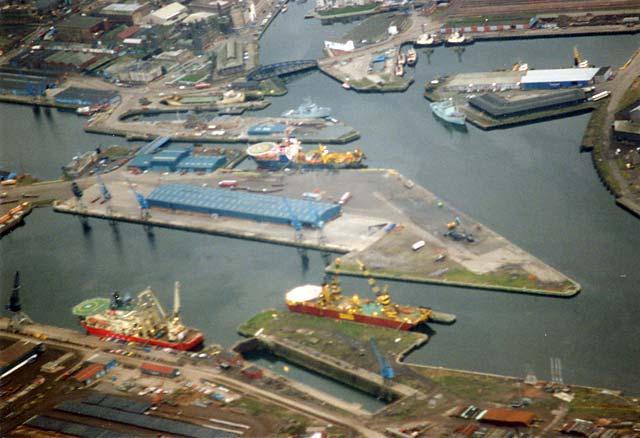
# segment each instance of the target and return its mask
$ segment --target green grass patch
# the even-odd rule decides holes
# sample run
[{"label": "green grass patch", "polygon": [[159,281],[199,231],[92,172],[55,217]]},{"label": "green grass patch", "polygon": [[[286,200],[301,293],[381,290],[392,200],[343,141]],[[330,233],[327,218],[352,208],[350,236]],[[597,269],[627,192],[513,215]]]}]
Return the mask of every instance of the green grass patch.
[{"label": "green grass patch", "polygon": [[[556,292],[563,294],[575,291],[577,285],[568,279],[563,282],[551,283],[529,278],[529,273],[515,267],[513,269],[505,268],[497,272],[492,272],[485,274],[477,274],[460,267],[453,267],[439,277],[430,277],[423,272],[410,271],[411,267],[402,270],[389,268],[372,270],[373,277],[412,281],[459,284],[474,287],[494,289],[512,290],[518,292],[527,292],[542,291],[551,293]],[[357,266],[343,262],[340,269],[343,274],[362,276]]]},{"label": "green grass patch", "polygon": [[445,23],[444,27],[452,27],[477,26],[512,24],[528,23],[533,14],[523,13],[522,14],[502,15],[474,16],[459,16],[450,17]]},{"label": "green grass patch", "polygon": [[582,418],[588,418],[595,419],[603,417],[608,418],[615,418],[621,421],[636,421],[640,416],[640,405],[634,403],[628,398],[585,388],[577,388],[575,391],[575,398],[570,404],[570,415]]},{"label": "green grass patch", "polygon": [[179,79],[179,82],[185,82],[196,83],[204,79],[209,75],[209,71],[201,71],[193,73],[184,76]]},{"label": "green grass patch", "polygon": [[341,15],[372,11],[378,7],[376,3],[360,6],[350,6],[342,8],[337,8],[318,12],[318,15],[324,17],[336,16]]},{"label": "green grass patch", "polygon": [[473,403],[480,402],[509,403],[511,399],[517,395],[517,388],[513,380],[473,374],[441,369],[435,369],[428,373],[428,377],[441,386],[444,390]]}]

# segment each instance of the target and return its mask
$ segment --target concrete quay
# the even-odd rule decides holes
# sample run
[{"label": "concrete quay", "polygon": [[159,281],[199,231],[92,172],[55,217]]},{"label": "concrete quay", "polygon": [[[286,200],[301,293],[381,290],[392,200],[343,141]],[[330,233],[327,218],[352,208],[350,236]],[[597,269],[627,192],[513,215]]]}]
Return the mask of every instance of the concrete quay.
[{"label": "concrete quay", "polygon": [[[176,141],[194,142],[205,143],[255,143],[263,141],[279,141],[288,136],[295,137],[304,143],[315,143],[344,144],[357,139],[361,135],[355,129],[341,122],[336,123],[320,119],[296,119],[269,117],[250,117],[230,116],[206,118],[202,114],[195,126],[191,126],[187,120],[124,121],[112,115],[104,114],[97,117],[85,127],[86,132],[125,136],[129,138],[137,138],[150,139],[160,136],[167,136]],[[283,131],[253,135],[248,132],[251,127],[260,124],[281,124],[285,126]]]},{"label": "concrete quay", "polygon": [[[579,284],[460,211],[440,200],[433,194],[392,170],[384,169],[322,171],[269,173],[265,172],[221,171],[206,175],[150,173],[135,175],[121,169],[103,176],[113,198],[105,203],[98,185],[89,186],[85,191],[82,203],[73,198],[56,202],[53,207],[58,212],[110,220],[138,223],[148,227],[157,226],[234,237],[346,254],[342,259],[341,273],[361,276],[355,260],[359,258],[366,264],[373,277],[566,297],[574,295],[581,289]],[[199,186],[217,187],[219,181],[235,179],[239,186],[254,192],[278,191],[277,195],[299,199],[304,192],[317,192],[324,202],[335,202],[347,191],[352,192],[352,199],[342,207],[342,215],[325,224],[322,230],[305,228],[298,235],[291,226],[271,223],[152,208],[148,217],[143,217],[128,181],[136,186],[136,190],[146,196],[160,185],[177,182]],[[425,245],[414,251],[411,245],[422,240]],[[472,234],[472,239],[461,238]]]}]

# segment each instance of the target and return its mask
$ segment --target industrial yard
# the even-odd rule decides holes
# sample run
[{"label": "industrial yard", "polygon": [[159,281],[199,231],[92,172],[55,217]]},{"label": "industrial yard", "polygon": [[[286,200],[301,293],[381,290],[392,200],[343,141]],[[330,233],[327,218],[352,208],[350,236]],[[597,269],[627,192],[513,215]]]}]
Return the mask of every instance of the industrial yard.
[{"label": "industrial yard", "polygon": [[[551,381],[538,380],[534,374],[522,378],[504,377],[407,364],[402,361],[406,354],[429,339],[425,335],[268,309],[245,323],[238,330],[250,339],[235,346],[250,358],[253,351],[267,350],[284,359],[366,391],[386,397],[389,403],[374,413],[349,406],[323,393],[251,364],[238,353],[212,345],[197,353],[163,351],[133,344],[123,344],[69,330],[32,324],[22,324],[19,334],[6,331],[8,319],[2,319],[3,373],[10,376],[3,384],[3,429],[8,437],[118,433],[122,436],[155,436],[160,433],[200,437],[305,435],[319,432],[334,437],[399,435],[406,432],[448,434],[467,429],[506,438],[514,427],[547,436],[579,429],[615,437],[631,433],[640,411],[637,399],[625,397],[616,392],[563,384],[561,374],[554,375]],[[394,371],[380,376],[382,365]],[[17,403],[31,397],[31,403]],[[26,358],[26,365],[18,366]]]},{"label": "industrial yard", "polygon": [[[211,174],[156,172],[133,174],[123,169],[103,176],[110,198],[105,200],[102,185],[96,184],[86,187],[81,200],[73,198],[57,202],[54,207],[57,212],[104,219],[139,223],[147,227],[157,226],[250,239],[348,254],[343,259],[342,272],[360,275],[353,258],[359,257],[369,265],[373,275],[379,277],[549,295],[570,296],[581,290],[578,284],[453,207],[440,200],[433,194],[392,170],[334,170],[274,173],[220,170]],[[141,210],[136,193],[147,199],[148,207]],[[235,203],[247,203],[246,210],[229,210]],[[351,199],[341,204],[337,203],[347,190]],[[223,181],[234,181],[233,187],[221,188]],[[257,210],[255,201],[264,200],[265,205]],[[420,248],[411,249],[415,242],[422,242]],[[191,201],[184,201],[190,196],[197,196]]]},{"label": "industrial yard", "polygon": [[[276,0],[152,3],[27,1],[3,5],[0,21],[0,102],[33,106],[33,123],[18,130],[8,122],[7,157],[1,156],[0,237],[19,228],[34,208],[53,206],[54,213],[34,212],[18,235],[7,237],[7,270],[16,271],[6,318],[0,317],[0,435],[10,437],[135,437],[139,436],[352,438],[417,437],[520,438],[540,437],[637,438],[640,433],[640,399],[617,390],[580,386],[575,382],[638,389],[626,367],[634,364],[632,298],[634,228],[600,205],[577,161],[543,169],[550,152],[539,143],[564,144],[565,125],[582,130],[581,120],[569,120],[543,134],[524,130],[524,125],[592,112],[581,147],[588,152],[601,180],[623,208],[640,215],[640,49],[618,65],[622,55],[600,56],[608,50],[629,54],[629,36],[640,32],[640,0],[475,0],[398,2]],[[127,284],[160,276],[160,266],[169,266],[163,274],[183,273],[228,313],[226,321],[196,293],[195,310],[210,326],[186,327],[180,320],[180,283],[175,284],[173,312],[165,312],[148,287],[136,298],[114,292],[109,298],[80,299],[73,309],[79,330],[43,325],[27,316],[29,306],[59,314],[70,290],[83,292],[114,280]],[[302,273],[272,256],[288,250],[267,245],[268,261],[236,241],[210,248],[203,265],[194,265],[193,236],[186,231],[297,248]],[[510,40],[538,39],[555,48],[550,38],[586,36],[553,56],[545,48]],[[466,288],[468,292],[440,296],[460,317],[421,305],[432,293]],[[394,292],[376,279],[413,283],[410,303],[396,302]],[[78,133],[100,134],[64,150],[76,116],[85,118]],[[27,264],[36,294],[20,302],[20,272]],[[276,277],[289,290],[282,301],[259,289]],[[58,180],[38,182],[37,175],[70,160]],[[48,142],[38,149],[27,147],[31,132],[46,128]],[[415,77],[427,82],[413,95],[370,96],[355,93],[401,93],[409,90]],[[97,221],[109,221],[116,246],[102,240]],[[146,144],[104,147],[109,135]],[[181,234],[169,249],[158,228]],[[488,130],[516,127],[513,139]],[[151,247],[128,253],[142,237]],[[593,43],[606,35],[618,35],[607,46]],[[31,221],[42,226],[24,241]],[[492,229],[525,243],[522,249]],[[513,374],[508,376],[454,369],[460,368]],[[36,239],[48,258],[33,253]],[[578,48],[596,59],[596,65],[583,58]],[[551,372],[538,377],[541,361]],[[60,276],[77,277],[78,282],[60,282]],[[254,278],[232,285],[232,277]],[[479,61],[485,71],[471,71]]]}]

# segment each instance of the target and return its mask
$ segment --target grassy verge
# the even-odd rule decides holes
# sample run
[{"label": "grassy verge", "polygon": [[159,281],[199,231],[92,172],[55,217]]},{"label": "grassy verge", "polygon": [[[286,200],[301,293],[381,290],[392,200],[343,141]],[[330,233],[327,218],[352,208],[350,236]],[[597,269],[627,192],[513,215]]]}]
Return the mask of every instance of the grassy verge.
[{"label": "grassy verge", "polygon": [[[405,270],[385,268],[371,271],[372,276],[377,278],[427,283],[445,284],[476,288],[500,290],[522,293],[536,293],[552,295],[573,296],[579,289],[577,284],[568,279],[563,282],[544,282],[534,277],[529,277],[529,273],[521,270],[511,269],[503,269],[485,274],[477,274],[459,267],[455,267],[436,277],[430,277],[424,272],[412,272]],[[363,276],[357,267],[343,262],[340,269],[341,273],[346,275]]]},{"label": "grassy verge", "polygon": [[570,404],[570,415],[582,418],[598,418],[602,417],[604,412],[610,418],[615,418],[621,421],[636,421],[640,416],[640,405],[632,403],[629,399],[609,393],[605,393],[581,388],[576,388],[574,401]]},{"label": "grassy verge", "polygon": [[522,13],[524,14],[503,15],[487,16],[472,16],[450,17],[445,23],[444,27],[460,27],[478,25],[493,25],[506,24],[527,23],[531,18],[531,14]]}]

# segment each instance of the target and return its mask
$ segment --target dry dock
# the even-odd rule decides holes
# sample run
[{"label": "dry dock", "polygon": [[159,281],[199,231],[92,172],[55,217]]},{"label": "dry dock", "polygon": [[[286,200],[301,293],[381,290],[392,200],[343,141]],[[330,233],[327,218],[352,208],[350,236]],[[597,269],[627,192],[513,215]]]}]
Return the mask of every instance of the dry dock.
[{"label": "dry dock", "polygon": [[[374,277],[560,296],[573,296],[580,290],[579,284],[460,211],[440,200],[433,194],[391,169],[267,173],[261,172],[224,171],[206,175],[149,173],[134,175],[122,169],[103,176],[113,199],[103,203],[100,188],[94,184],[85,190],[82,204],[73,198],[57,202],[54,207],[57,212],[228,236],[348,254],[342,258],[341,273],[361,275],[354,260],[359,257],[369,268]],[[129,180],[143,196],[147,196],[156,188],[172,182],[203,187],[217,187],[220,181],[234,179],[239,187],[255,192],[278,192],[271,194],[300,200],[303,193],[312,192],[325,203],[337,202],[347,190],[353,197],[342,206],[341,213],[337,218],[327,221],[322,229],[304,227],[298,234],[290,225],[152,207],[147,218],[142,217],[138,203],[129,186]],[[413,250],[412,245],[424,241],[420,248]]]}]

